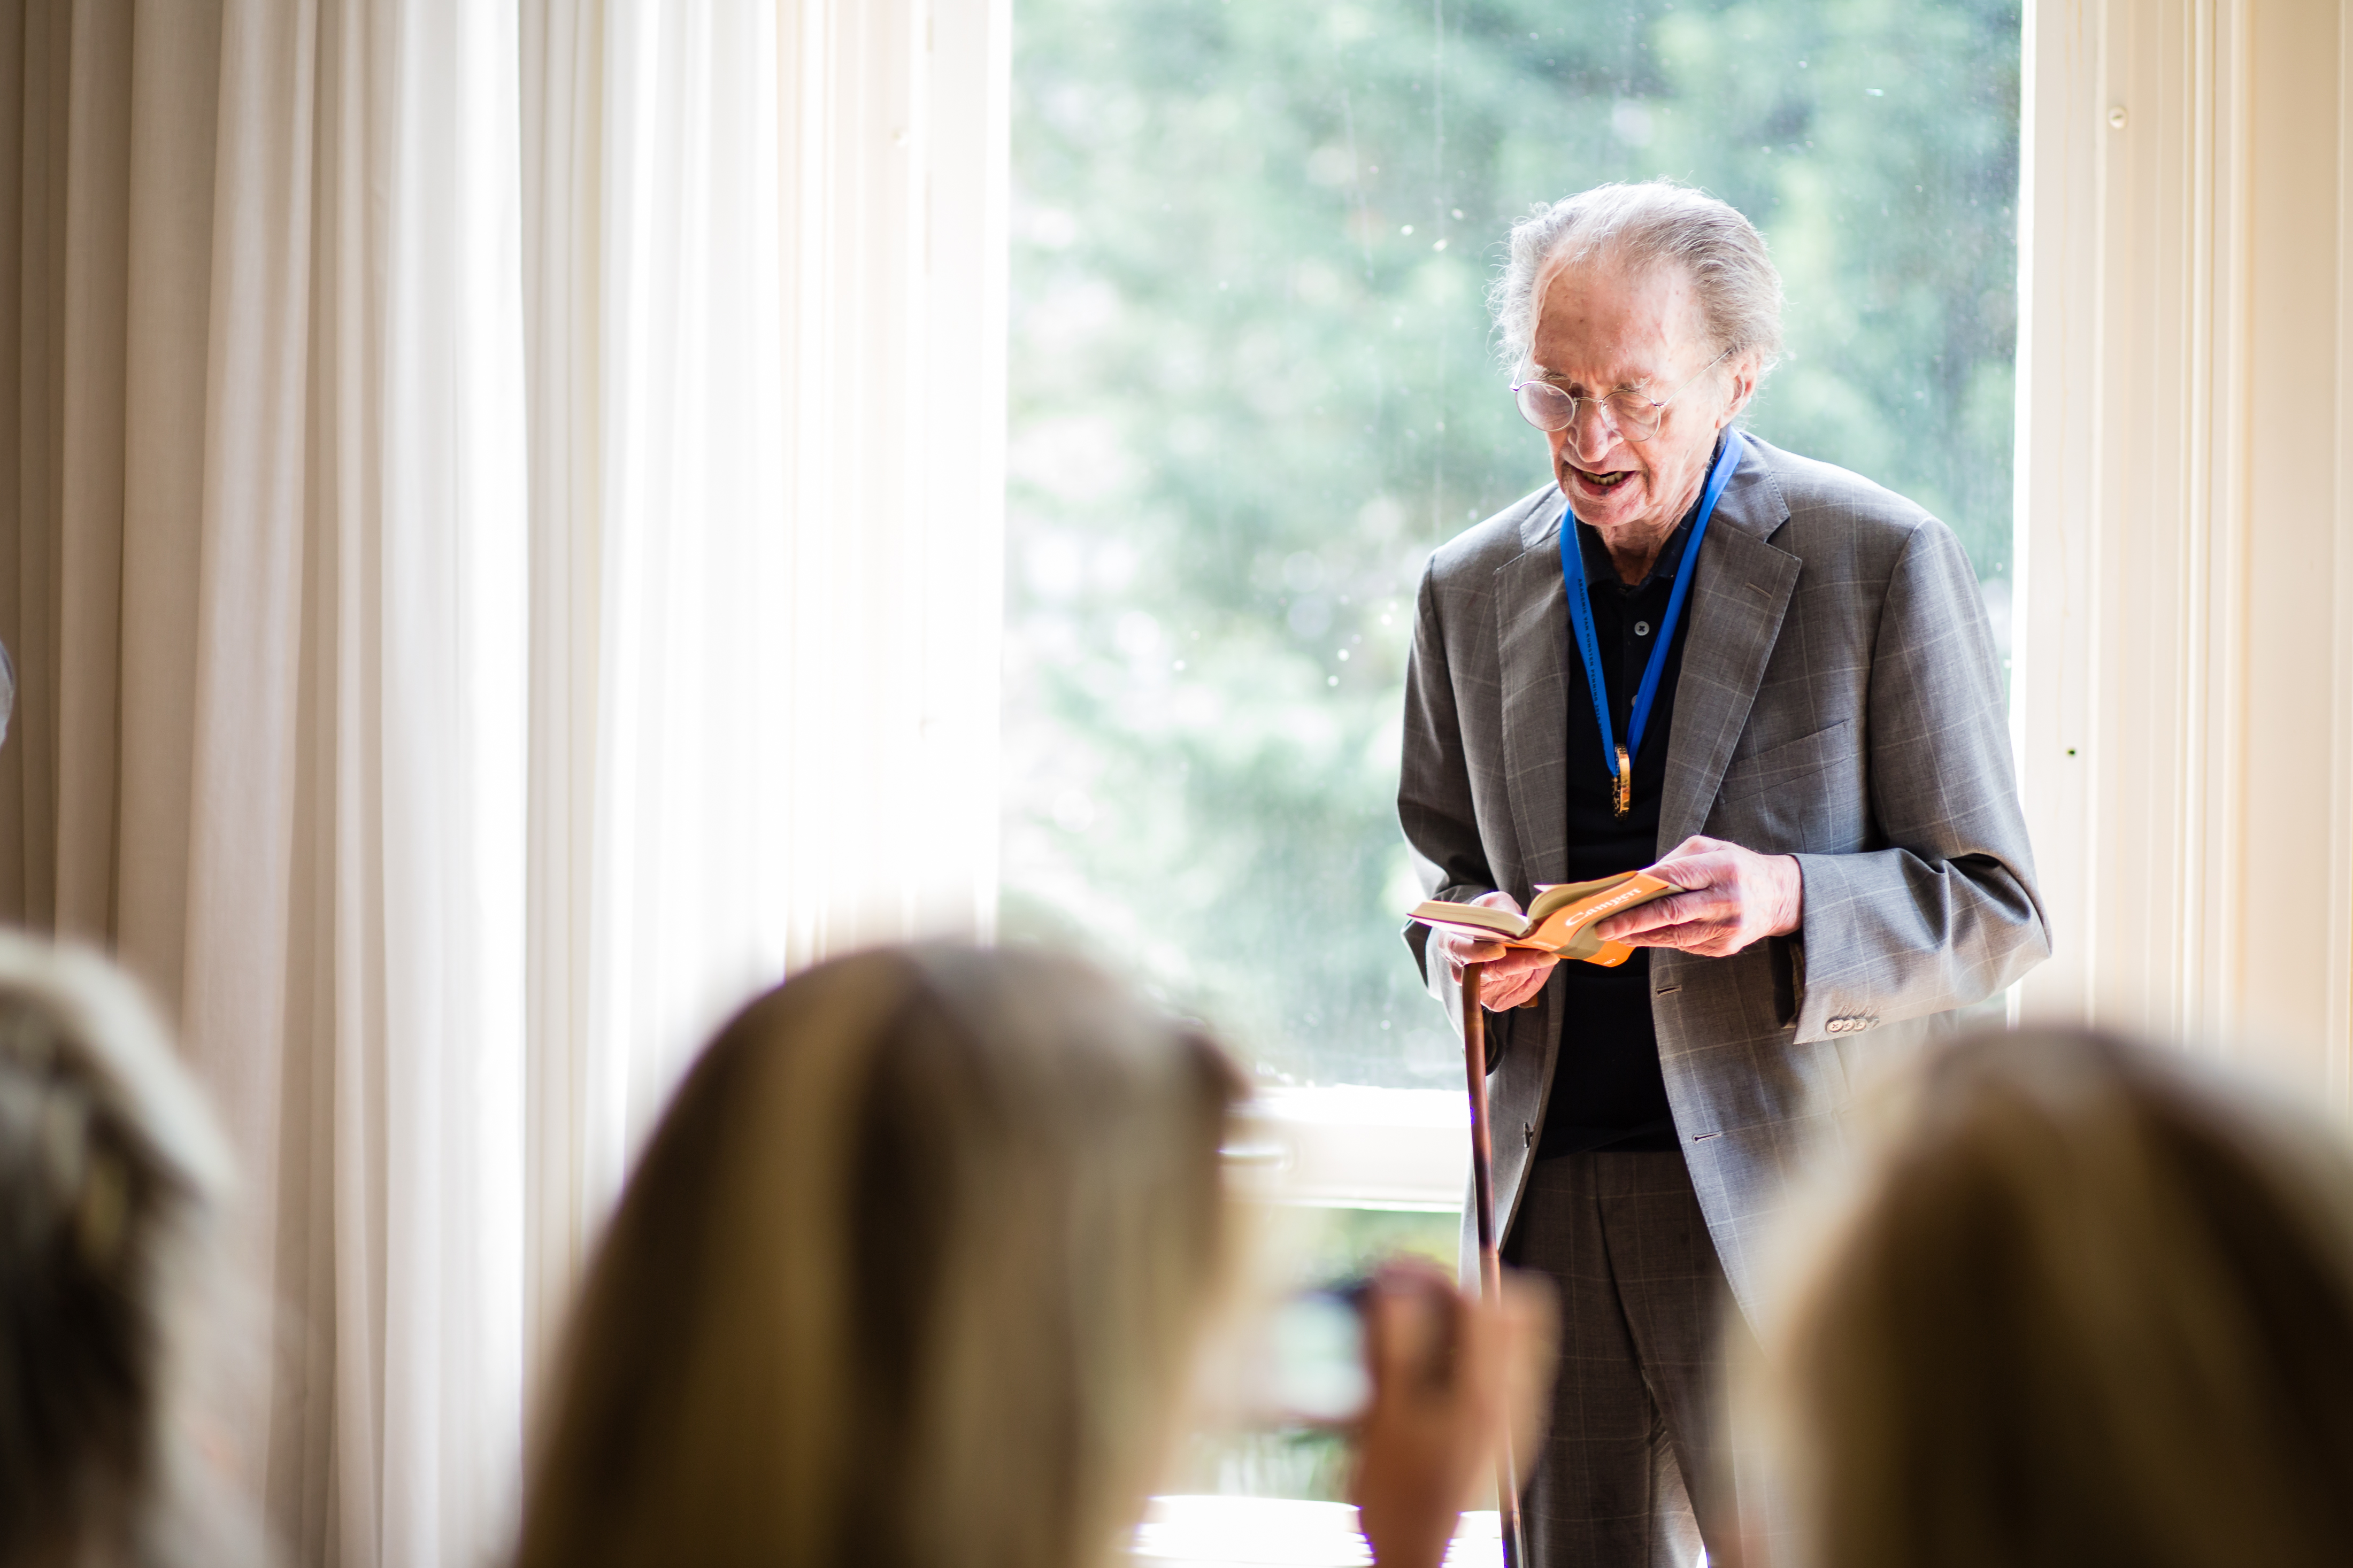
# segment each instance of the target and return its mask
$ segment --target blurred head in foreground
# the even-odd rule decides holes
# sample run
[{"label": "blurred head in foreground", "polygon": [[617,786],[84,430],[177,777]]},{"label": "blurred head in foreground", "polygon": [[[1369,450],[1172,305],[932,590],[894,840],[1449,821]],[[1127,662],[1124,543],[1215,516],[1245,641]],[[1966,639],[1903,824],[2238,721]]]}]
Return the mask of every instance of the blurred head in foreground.
[{"label": "blurred head in foreground", "polygon": [[1225,1213],[1219,1151],[1242,1083],[1208,1042],[1151,1016],[1090,969],[1040,954],[944,949],[869,952],[810,970],[749,1005],[706,1049],[683,1083],[635,1172],[588,1276],[527,1493],[520,1559],[526,1568],[667,1563],[1035,1568],[1102,1563],[1140,1510],[1223,1271]]},{"label": "blurred head in foreground", "polygon": [[1932,1060],[1857,1194],[1794,1261],[1745,1402],[1753,1438],[1771,1447],[1793,1502],[1800,1562],[1815,1568],[2266,1564],[2268,1568],[2343,1562],[2353,1540],[2353,1163],[2332,1132],[2179,1062],[2087,1034],[2035,1031],[1973,1039]]},{"label": "blurred head in foreground", "polygon": [[209,1361],[199,1342],[220,1305],[216,1227],[230,1177],[227,1148],[201,1098],[134,989],[100,959],[0,932],[0,1563],[199,1564],[259,1555],[259,1534],[216,1468],[199,1457],[191,1378]]}]

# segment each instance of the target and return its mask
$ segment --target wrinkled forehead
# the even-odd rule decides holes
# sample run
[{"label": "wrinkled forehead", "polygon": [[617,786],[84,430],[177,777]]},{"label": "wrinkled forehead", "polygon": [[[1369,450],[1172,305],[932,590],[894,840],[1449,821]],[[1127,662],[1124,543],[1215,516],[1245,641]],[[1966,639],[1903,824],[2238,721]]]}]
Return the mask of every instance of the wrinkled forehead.
[{"label": "wrinkled forehead", "polygon": [[1531,353],[1536,366],[1546,374],[1630,384],[1668,375],[1705,357],[1707,336],[1698,297],[1684,268],[1672,261],[1643,266],[1605,254],[1586,258],[1551,261],[1537,276]]}]

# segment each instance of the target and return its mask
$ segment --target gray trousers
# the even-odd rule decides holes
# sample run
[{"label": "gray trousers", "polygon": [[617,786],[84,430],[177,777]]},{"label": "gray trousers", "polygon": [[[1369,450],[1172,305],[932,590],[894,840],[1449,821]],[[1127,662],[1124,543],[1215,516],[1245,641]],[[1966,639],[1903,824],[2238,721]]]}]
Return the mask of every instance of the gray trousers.
[{"label": "gray trousers", "polygon": [[1722,1337],[1730,1293],[1681,1153],[1581,1153],[1540,1160],[1533,1166],[1504,1256],[1514,1266],[1548,1277],[1558,1291],[1562,1322],[1561,1357],[1547,1434],[1526,1486],[1524,1513],[1533,1568],[1694,1568],[1704,1539],[1714,1568],[1736,1563],[1737,1531],[1725,1405],[1726,1358]]}]

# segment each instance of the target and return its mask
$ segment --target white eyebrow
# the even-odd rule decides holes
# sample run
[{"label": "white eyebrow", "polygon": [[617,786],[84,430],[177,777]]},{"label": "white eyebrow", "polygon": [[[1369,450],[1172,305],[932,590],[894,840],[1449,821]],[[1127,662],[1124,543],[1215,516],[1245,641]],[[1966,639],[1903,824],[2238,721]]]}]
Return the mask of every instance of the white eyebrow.
[{"label": "white eyebrow", "polygon": [[[1606,395],[1612,395],[1620,392],[1641,392],[1646,389],[1650,382],[1656,379],[1656,375],[1646,375],[1638,381],[1622,382]],[[1557,374],[1540,364],[1530,361],[1536,379],[1551,382],[1558,378]]]}]

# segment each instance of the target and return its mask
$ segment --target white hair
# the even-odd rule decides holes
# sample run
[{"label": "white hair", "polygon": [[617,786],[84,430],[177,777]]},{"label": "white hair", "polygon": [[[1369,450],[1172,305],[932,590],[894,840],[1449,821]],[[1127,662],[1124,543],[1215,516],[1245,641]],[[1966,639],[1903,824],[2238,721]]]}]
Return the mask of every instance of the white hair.
[{"label": "white hair", "polygon": [[0,931],[0,1355],[10,1371],[0,1381],[0,1562],[100,1562],[148,1568],[267,1560],[261,1531],[246,1497],[197,1443],[233,1398],[235,1282],[227,1276],[227,1209],[233,1184],[230,1147],[153,1014],[129,980],[100,957]]},{"label": "white hair", "polygon": [[1530,354],[1538,278],[1555,259],[1576,264],[1604,256],[1644,270],[1669,264],[1682,268],[1695,289],[1715,347],[1724,353],[1754,353],[1760,376],[1773,365],[1780,348],[1781,280],[1760,234],[1743,214],[1721,200],[1669,180],[1642,183],[1601,184],[1556,203],[1537,205],[1510,233],[1508,258],[1490,291],[1489,301],[1506,366],[1518,367]]}]

